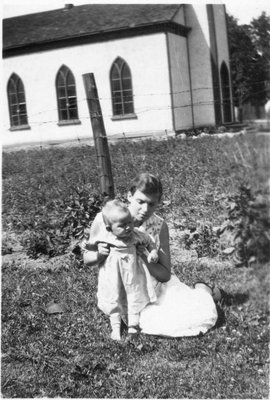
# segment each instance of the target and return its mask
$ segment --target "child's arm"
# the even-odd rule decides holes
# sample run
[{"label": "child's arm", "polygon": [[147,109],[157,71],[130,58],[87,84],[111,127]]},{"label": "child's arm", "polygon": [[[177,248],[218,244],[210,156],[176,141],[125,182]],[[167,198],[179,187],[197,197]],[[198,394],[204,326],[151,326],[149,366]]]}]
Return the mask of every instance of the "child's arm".
[{"label": "child's arm", "polygon": [[83,260],[85,265],[88,266],[92,266],[98,264],[104,260],[109,254],[110,250],[107,244],[105,243],[100,243],[94,247],[88,248],[86,248],[83,254]]},{"label": "child's arm", "polygon": [[83,249],[83,260],[85,265],[88,266],[92,266],[98,264],[99,260],[97,246],[90,245],[89,243],[86,243]]},{"label": "child's arm", "polygon": [[108,244],[104,243],[91,244],[90,240],[92,237],[92,239],[96,237],[100,229],[100,220],[99,222],[97,218],[95,218],[91,226],[90,233],[90,238],[84,242],[82,246],[83,254],[83,260],[85,265],[88,266],[92,266],[98,264],[104,260],[109,254],[110,250]]}]

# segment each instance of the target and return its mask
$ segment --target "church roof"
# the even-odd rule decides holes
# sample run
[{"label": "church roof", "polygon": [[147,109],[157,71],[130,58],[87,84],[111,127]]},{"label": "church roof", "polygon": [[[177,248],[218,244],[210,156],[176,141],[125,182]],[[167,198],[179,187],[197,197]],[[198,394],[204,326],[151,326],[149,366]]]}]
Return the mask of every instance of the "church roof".
[{"label": "church roof", "polygon": [[3,19],[3,50],[9,50],[32,46],[64,41],[68,39],[92,37],[96,35],[124,31],[158,25],[164,23],[174,22],[174,17],[182,4],[91,4],[76,6],[67,4],[64,8],[55,10]]}]

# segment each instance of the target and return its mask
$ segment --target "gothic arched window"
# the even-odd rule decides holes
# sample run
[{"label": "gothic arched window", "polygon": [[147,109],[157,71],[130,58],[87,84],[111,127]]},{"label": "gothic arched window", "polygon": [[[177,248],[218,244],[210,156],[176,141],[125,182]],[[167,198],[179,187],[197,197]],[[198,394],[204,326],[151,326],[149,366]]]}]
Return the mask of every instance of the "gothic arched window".
[{"label": "gothic arched window", "polygon": [[111,68],[110,77],[112,100],[113,115],[116,116],[125,115],[134,113],[133,94],[132,85],[132,81],[130,69],[128,65],[122,58],[118,57],[114,62]]},{"label": "gothic arched window", "polygon": [[10,78],[8,82],[7,88],[8,98],[9,109],[10,121],[11,129],[17,127],[22,129],[25,128],[29,128],[28,123],[27,111],[26,106],[25,94],[23,82],[17,74],[13,73]]},{"label": "gothic arched window", "polygon": [[57,99],[58,109],[59,121],[70,121],[77,120],[78,118],[77,100],[76,93],[76,88],[74,76],[70,69],[64,65],[59,69],[56,78],[56,85]]}]

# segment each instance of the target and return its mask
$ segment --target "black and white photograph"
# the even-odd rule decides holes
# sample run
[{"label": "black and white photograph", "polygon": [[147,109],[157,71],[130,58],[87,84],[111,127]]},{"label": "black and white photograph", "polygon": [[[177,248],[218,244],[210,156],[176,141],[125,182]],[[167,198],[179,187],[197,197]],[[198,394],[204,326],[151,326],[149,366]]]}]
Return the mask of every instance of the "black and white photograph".
[{"label": "black and white photograph", "polygon": [[160,1],[18,0],[2,0],[2,71],[1,134],[2,156],[1,380],[2,398],[151,399],[269,399],[269,391],[270,139],[270,4],[268,0],[193,1],[182,3]]}]

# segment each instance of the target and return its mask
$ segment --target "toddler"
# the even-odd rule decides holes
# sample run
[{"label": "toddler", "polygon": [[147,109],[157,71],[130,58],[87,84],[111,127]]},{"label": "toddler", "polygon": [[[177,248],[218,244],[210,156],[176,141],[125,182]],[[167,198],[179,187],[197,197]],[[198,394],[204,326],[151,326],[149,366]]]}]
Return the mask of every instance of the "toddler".
[{"label": "toddler", "polygon": [[130,212],[125,204],[116,199],[107,202],[103,208],[101,215],[102,223],[91,227],[89,244],[97,247],[98,243],[106,243],[110,248],[109,255],[99,269],[98,286],[97,296],[98,300],[98,307],[106,314],[110,316],[111,330],[112,328],[111,337],[114,340],[121,340],[120,328],[121,322],[121,318],[127,314],[128,320],[128,335],[137,333],[139,322],[139,313],[147,304],[156,301],[156,295],[150,274],[145,264],[140,257],[137,256],[137,246],[141,245],[145,246],[145,252],[149,263],[158,261],[158,253],[155,245],[149,235],[134,228]]}]

